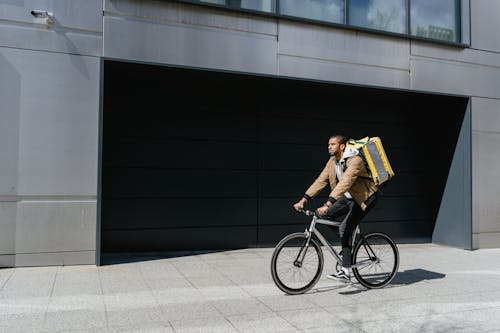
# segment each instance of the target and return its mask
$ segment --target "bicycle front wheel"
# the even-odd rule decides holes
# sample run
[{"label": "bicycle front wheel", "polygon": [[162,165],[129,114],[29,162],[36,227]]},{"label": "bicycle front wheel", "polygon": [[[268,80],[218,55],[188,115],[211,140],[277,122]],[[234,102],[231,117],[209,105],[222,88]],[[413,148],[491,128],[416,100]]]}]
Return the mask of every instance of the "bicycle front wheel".
[{"label": "bicycle front wheel", "polygon": [[360,284],[370,289],[375,288],[382,288],[391,282],[397,272],[399,264],[399,255],[397,247],[390,237],[382,233],[370,233],[359,240],[356,245],[353,254],[353,261],[352,270],[354,275]]},{"label": "bicycle front wheel", "polygon": [[303,233],[295,233],[287,236],[280,241],[273,252],[271,263],[271,273],[274,281],[278,288],[286,293],[294,295],[304,293],[313,287],[319,279],[323,268],[324,260],[321,248],[315,240],[311,238],[307,247],[307,236]]}]

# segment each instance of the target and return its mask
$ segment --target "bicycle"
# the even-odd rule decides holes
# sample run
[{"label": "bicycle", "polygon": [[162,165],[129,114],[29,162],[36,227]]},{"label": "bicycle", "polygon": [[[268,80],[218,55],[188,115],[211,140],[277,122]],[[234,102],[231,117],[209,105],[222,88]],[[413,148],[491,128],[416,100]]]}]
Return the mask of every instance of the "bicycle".
[{"label": "bicycle", "polygon": [[[277,245],[273,253],[271,261],[271,272],[273,280],[279,289],[288,294],[296,295],[304,293],[309,290],[319,281],[324,265],[324,260],[322,248],[312,236],[315,235],[319,242],[324,246],[337,262],[336,267],[338,271],[342,262],[341,257],[316,228],[316,223],[338,227],[342,223],[346,221],[350,213],[340,222],[320,218],[316,212],[304,210],[302,212],[308,216],[313,216],[310,225],[303,233],[293,233],[284,237]],[[381,288],[390,283],[396,275],[399,264],[399,254],[397,246],[389,236],[380,232],[375,232],[360,236],[359,224],[352,235],[352,271],[358,282],[368,289]]]}]

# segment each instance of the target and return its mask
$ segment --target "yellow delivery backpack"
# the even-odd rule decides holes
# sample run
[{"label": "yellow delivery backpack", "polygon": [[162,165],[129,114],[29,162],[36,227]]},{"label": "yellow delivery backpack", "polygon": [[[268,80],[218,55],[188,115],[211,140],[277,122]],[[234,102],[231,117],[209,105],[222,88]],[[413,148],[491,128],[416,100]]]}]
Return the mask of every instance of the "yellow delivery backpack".
[{"label": "yellow delivery backpack", "polygon": [[384,149],[380,137],[366,137],[358,140],[351,139],[347,142],[346,149],[350,148],[359,151],[359,155],[364,159],[367,170],[375,184],[379,185],[384,183],[391,179],[395,174],[390,164]]}]

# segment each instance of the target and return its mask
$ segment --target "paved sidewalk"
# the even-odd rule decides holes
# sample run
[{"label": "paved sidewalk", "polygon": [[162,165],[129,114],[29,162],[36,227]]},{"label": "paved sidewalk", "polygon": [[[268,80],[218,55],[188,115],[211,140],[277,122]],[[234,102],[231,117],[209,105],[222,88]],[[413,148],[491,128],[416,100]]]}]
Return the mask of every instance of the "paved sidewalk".
[{"label": "paved sidewalk", "polygon": [[[500,249],[467,251],[429,244],[399,245],[401,261],[399,272],[392,284],[381,290],[367,290],[358,284],[348,286],[322,278],[316,288],[304,295],[289,296],[282,293],[274,285],[270,276],[269,267],[272,249],[250,249],[230,251],[119,263],[99,267],[87,266],[0,269],[0,332],[260,332],[500,332]],[[324,273],[333,271],[333,261],[328,258]]]}]

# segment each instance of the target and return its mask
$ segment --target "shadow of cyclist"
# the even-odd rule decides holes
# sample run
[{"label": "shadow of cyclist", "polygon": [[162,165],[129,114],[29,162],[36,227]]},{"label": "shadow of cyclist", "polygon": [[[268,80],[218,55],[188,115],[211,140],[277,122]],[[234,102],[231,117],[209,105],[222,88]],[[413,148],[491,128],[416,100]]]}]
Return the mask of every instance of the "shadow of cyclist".
[{"label": "shadow of cyclist", "polygon": [[426,280],[430,280],[441,279],[447,275],[441,273],[430,271],[423,269],[412,269],[401,272],[398,272],[394,278],[391,282],[391,285],[398,286],[405,285],[409,285]]},{"label": "shadow of cyclist", "polygon": [[[404,286],[409,285],[423,281],[428,280],[442,279],[447,275],[440,273],[426,270],[422,269],[412,269],[407,271],[398,272],[394,278],[389,285],[383,289],[391,288],[395,288]],[[354,283],[350,285],[350,286],[356,289],[343,292],[340,292],[340,294],[345,295],[349,295],[361,293],[369,290],[364,287],[358,283]]]}]

